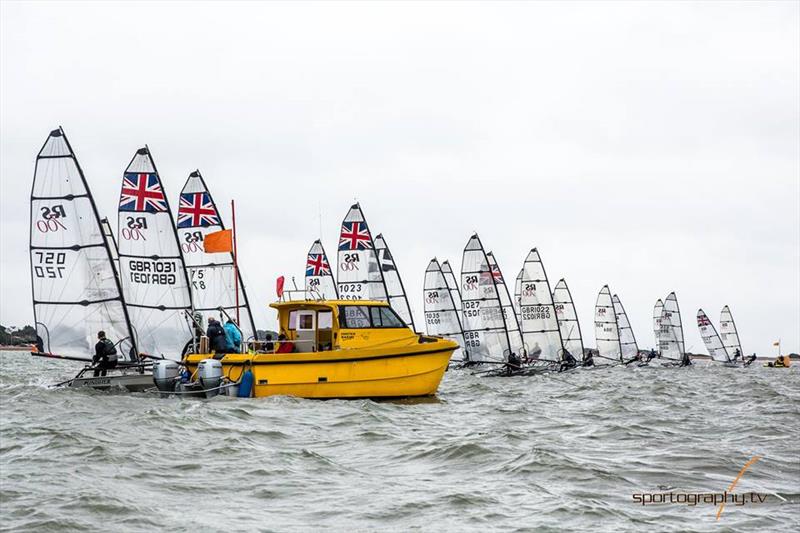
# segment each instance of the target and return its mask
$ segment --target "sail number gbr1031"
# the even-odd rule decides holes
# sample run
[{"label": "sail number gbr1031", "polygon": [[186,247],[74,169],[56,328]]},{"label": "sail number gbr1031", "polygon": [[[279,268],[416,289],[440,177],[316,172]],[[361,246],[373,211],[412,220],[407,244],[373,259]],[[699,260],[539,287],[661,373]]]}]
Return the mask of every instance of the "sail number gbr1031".
[{"label": "sail number gbr1031", "polygon": [[66,257],[66,252],[46,252],[36,251],[35,254],[38,265],[34,265],[34,275],[39,278],[63,278],[65,269]]}]

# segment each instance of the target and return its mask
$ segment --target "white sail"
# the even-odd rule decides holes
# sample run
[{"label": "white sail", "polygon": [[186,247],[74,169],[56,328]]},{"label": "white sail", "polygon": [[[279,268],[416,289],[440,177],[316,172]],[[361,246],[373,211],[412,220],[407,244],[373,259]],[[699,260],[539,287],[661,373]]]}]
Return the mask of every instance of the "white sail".
[{"label": "white sail", "polygon": [[553,291],[553,301],[557,319],[561,332],[561,336],[564,349],[568,351],[578,362],[582,361],[584,356],[584,348],[580,326],[571,293],[563,277],[556,285]]},{"label": "white sail", "polygon": [[701,337],[711,357],[714,361],[726,363],[730,362],[730,358],[715,328],[710,320],[703,310],[699,309],[697,313],[697,322]]},{"label": "white sail", "polygon": [[372,237],[359,204],[357,203],[351,207],[342,223],[338,248],[337,282],[339,298],[347,300],[365,300],[388,301],[386,286],[379,266],[374,244]]},{"label": "white sail", "polygon": [[[457,342],[460,346],[464,346],[464,337],[461,322],[461,308],[456,306],[439,262],[435,257],[430,262],[425,272],[423,296],[424,300],[424,309],[427,334],[432,335],[442,336]],[[462,349],[458,347],[452,358],[456,360],[463,359]]]},{"label": "white sail", "polygon": [[514,310],[517,317],[518,322],[522,325],[522,319],[520,315],[521,299],[521,290],[522,278],[524,270],[523,267],[518,274],[515,281],[514,300]]},{"label": "white sail", "polygon": [[309,294],[322,299],[331,300],[338,299],[338,295],[336,283],[331,270],[327,255],[319,238],[312,245],[308,253],[307,258],[305,276],[305,290]]},{"label": "white sail", "polygon": [[661,338],[661,346],[662,357],[672,359],[681,360],[685,351],[684,336],[681,317],[677,300],[676,294],[672,291],[664,301],[661,320],[662,333]]},{"label": "white sail", "polygon": [[45,352],[87,359],[93,357],[98,331],[104,331],[108,339],[115,343],[121,358],[137,360],[137,351],[113,258],[110,243],[105,239],[95,204],[82,171],[63,131],[59,128],[51,132],[37,157],[31,195],[30,226],[30,254],[33,307],[36,330]]},{"label": "white sail", "polygon": [[124,173],[118,212],[118,226],[120,266],[120,277],[134,332],[139,350],[149,355],[179,355],[192,336],[185,313],[192,313],[192,302],[187,274],[168,200],[148,148],[146,147],[137,151]]},{"label": "white sail", "polygon": [[619,297],[615,294],[612,299],[617,320],[622,357],[625,362],[637,356],[638,352],[638,348],[633,331]]},{"label": "white sail", "polygon": [[229,317],[237,319],[244,341],[255,338],[256,330],[240,268],[237,277],[233,254],[228,252],[214,253],[206,253],[203,244],[206,235],[226,229],[210,191],[198,169],[191,172],[180,193],[177,224],[177,232],[189,279],[195,311],[205,318],[213,315],[221,307]]},{"label": "white sail", "polygon": [[526,352],[529,358],[556,361],[561,361],[563,354],[563,345],[550,285],[538,251],[535,247],[530,251],[525,260],[522,270],[520,300],[521,332]]},{"label": "white sail", "polygon": [[459,310],[462,308],[460,286],[453,272],[450,264],[448,260],[444,260],[440,265],[451,297],[454,303],[455,308]]},{"label": "white sail", "polygon": [[500,268],[491,251],[486,254],[491,270],[500,300],[505,322],[509,337],[510,346],[512,351],[517,354],[521,354],[524,347],[520,327],[508,287],[505,282]]},{"label": "white sail", "polygon": [[654,333],[656,350],[660,351],[662,350],[661,343],[661,317],[663,310],[663,303],[661,299],[658,299],[654,305],[653,316],[653,329]]},{"label": "white sail", "polygon": [[465,359],[471,361],[506,361],[509,353],[510,341],[495,279],[491,271],[488,259],[478,235],[474,234],[468,242],[464,250],[461,269],[462,323],[465,341],[464,345]]},{"label": "white sail", "polygon": [[622,361],[622,351],[620,343],[619,328],[612,298],[608,285],[604,285],[598,295],[595,308],[595,334],[598,353],[600,357],[607,360]]},{"label": "white sail", "polygon": [[[722,308],[720,316],[720,322],[719,335],[725,349],[729,357],[733,360],[742,360],[744,355],[741,346],[736,326],[729,308],[727,305]],[[735,357],[738,350],[739,358]]]},{"label": "white sail", "polygon": [[374,243],[376,252],[387,292],[389,304],[412,330],[416,330],[413,319],[413,314],[410,307],[405,290],[394,259],[382,234],[375,236]]}]

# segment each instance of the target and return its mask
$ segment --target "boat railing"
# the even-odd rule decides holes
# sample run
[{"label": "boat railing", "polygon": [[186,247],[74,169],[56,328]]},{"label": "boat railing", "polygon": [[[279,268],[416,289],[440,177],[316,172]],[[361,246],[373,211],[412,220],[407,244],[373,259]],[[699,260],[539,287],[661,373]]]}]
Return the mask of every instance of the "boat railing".
[{"label": "boat railing", "polygon": [[322,293],[315,289],[289,289],[283,291],[280,301],[284,302],[299,301],[321,301],[325,299]]}]

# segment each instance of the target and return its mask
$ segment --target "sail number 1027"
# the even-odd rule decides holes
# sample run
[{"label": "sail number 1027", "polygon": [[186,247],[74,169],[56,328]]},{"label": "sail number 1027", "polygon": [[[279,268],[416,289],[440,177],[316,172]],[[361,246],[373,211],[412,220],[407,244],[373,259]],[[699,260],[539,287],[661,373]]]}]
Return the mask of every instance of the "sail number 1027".
[{"label": "sail number 1027", "polygon": [[34,273],[37,278],[63,278],[65,268],[66,256],[66,252],[41,252],[35,251],[36,259],[39,264],[34,266]]}]

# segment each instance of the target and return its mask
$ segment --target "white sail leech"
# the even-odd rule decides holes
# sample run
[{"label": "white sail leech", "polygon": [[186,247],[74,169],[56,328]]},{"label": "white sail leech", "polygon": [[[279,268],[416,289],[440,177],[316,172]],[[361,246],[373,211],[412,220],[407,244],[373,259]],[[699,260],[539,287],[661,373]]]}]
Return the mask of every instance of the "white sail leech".
[{"label": "white sail leech", "polygon": [[661,320],[662,333],[661,338],[661,347],[662,357],[675,360],[682,360],[685,349],[684,336],[679,308],[675,292],[671,292],[664,301]]},{"label": "white sail leech", "polygon": [[44,352],[92,360],[98,331],[104,331],[108,339],[115,343],[121,358],[133,361],[138,360],[137,350],[109,243],[104,234],[96,207],[83,173],[63,131],[61,128],[52,131],[37,156],[31,193],[30,216],[30,256],[34,318],[36,331]]},{"label": "white sail leech", "polygon": [[697,322],[701,337],[711,357],[715,361],[725,363],[731,363],[730,358],[713,324],[703,310],[699,309],[697,313]]},{"label": "white sail leech", "polygon": [[462,308],[460,285],[453,272],[450,264],[448,260],[444,260],[440,265],[451,297],[457,310],[461,310]]},{"label": "white sail leech", "polygon": [[582,339],[582,335],[577,314],[570,291],[565,280],[562,277],[556,285],[553,291],[553,300],[556,316],[561,333],[562,342],[564,347],[578,362],[582,362],[584,358],[584,345]]},{"label": "white sail leech", "polygon": [[[744,353],[743,353],[737,329],[729,308],[727,305],[722,308],[720,315],[720,323],[719,334],[723,345],[730,359],[739,361],[743,360]],[[739,357],[735,357],[738,350]]]},{"label": "white sail leech", "polygon": [[195,311],[201,314],[203,321],[222,307],[231,318],[237,318],[237,299],[236,294],[238,289],[238,305],[239,327],[244,341],[255,338],[256,330],[240,269],[236,276],[233,254],[228,252],[212,253],[205,252],[203,243],[207,234],[226,229],[224,223],[212,196],[199,170],[191,172],[180,192],[177,225],[178,237],[186,266],[194,304]]},{"label": "white sail leech", "polygon": [[393,257],[382,234],[378,234],[374,240],[375,250],[377,254],[378,260],[386,288],[389,304],[412,330],[416,331],[413,319],[413,315],[400,275]]},{"label": "white sail leech", "polygon": [[520,280],[520,301],[521,333],[524,346],[529,359],[540,359],[552,361],[561,361],[563,356],[563,343],[550,285],[540,255],[535,247],[528,254],[524,262]]},{"label": "white sail leech", "polygon": [[620,343],[620,337],[616,313],[608,285],[604,285],[598,295],[595,308],[595,331],[596,345],[599,357],[608,360],[622,362],[622,351]]},{"label": "white sail leech", "polygon": [[510,347],[510,342],[497,287],[485,252],[478,235],[474,234],[469,240],[463,252],[461,275],[462,323],[465,339],[464,344],[465,360],[476,362],[500,362],[507,361]]},{"label": "white sail leech", "polygon": [[425,273],[423,295],[426,330],[429,335],[443,336],[456,342],[461,346],[453,353],[452,360],[463,360],[463,353],[460,347],[464,346],[464,336],[461,321],[461,308],[456,306],[439,262],[435,257],[430,262]]},{"label": "white sail leech", "polygon": [[518,274],[515,280],[514,301],[514,310],[518,321],[521,325],[522,320],[520,315],[521,299],[521,286],[524,269],[523,267]]},{"label": "white sail leech", "polygon": [[307,255],[305,278],[305,292],[314,297],[327,300],[333,300],[338,299],[338,295],[336,283],[324,247],[318,238],[312,245]]},{"label": "white sail leech", "polygon": [[345,300],[363,300],[388,301],[387,291],[382,272],[377,257],[372,237],[359,204],[355,203],[349,210],[342,223],[338,248],[337,267],[337,286],[339,298]]},{"label": "white sail leech", "polygon": [[120,277],[139,351],[150,355],[179,354],[193,337],[186,314],[193,311],[189,282],[170,207],[148,148],[146,147],[137,151],[124,173],[118,212],[118,226],[120,266]]}]

